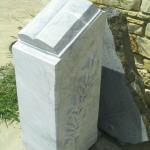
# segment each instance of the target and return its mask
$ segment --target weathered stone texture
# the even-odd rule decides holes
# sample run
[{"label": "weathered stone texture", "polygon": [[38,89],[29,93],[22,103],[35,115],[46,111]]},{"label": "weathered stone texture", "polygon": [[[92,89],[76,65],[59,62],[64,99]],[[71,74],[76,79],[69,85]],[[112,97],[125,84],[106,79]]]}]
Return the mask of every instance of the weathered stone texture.
[{"label": "weathered stone texture", "polygon": [[137,53],[139,52],[138,47],[136,40],[136,36],[137,35],[133,34],[128,35],[130,36],[130,40],[131,44],[132,52]]},{"label": "weathered stone texture", "polygon": [[144,59],[144,67],[150,74],[150,60],[146,59]]},{"label": "weathered stone texture", "polygon": [[141,0],[93,0],[93,2],[94,2],[110,6],[113,6],[129,10],[139,10],[140,8]]},{"label": "weathered stone texture", "polygon": [[144,20],[150,20],[150,15],[146,14],[144,14],[141,12],[133,11],[125,10],[121,10],[123,13],[130,17],[139,19]]},{"label": "weathered stone texture", "polygon": [[[111,25],[111,29],[113,32],[115,39],[116,50],[118,55],[120,58],[125,70],[126,74],[126,76],[130,78],[129,79],[130,84],[135,91],[138,96],[135,96],[140,100],[137,102],[143,115],[145,123],[147,124],[147,128],[149,132],[150,133],[150,127],[148,127],[150,123],[150,119],[149,114],[147,109],[144,105],[146,104],[144,98],[144,93],[139,92],[139,88],[145,90],[145,88],[150,89],[150,36],[150,0],[91,0],[94,2],[104,9],[107,9],[107,7],[115,7],[120,10],[124,14],[127,19],[127,21],[123,20],[118,20],[118,24],[116,24],[115,20]],[[123,35],[125,36],[128,34],[127,31],[130,35],[131,48],[134,55],[135,61],[138,72],[141,76],[144,82],[143,87],[138,87],[138,80],[137,78],[135,82],[130,82],[130,80],[135,79],[134,73],[133,73],[131,68],[135,68],[130,64],[133,64],[131,57],[127,58],[129,56],[129,52],[127,52],[127,44],[124,48],[125,43],[127,43],[127,38],[125,38],[122,42]],[[125,34],[125,31],[121,36],[120,30],[126,30]],[[126,29],[127,25],[128,25],[128,32]],[[120,27],[119,29],[119,24],[123,24]],[[149,135],[150,138],[150,134]]]},{"label": "weathered stone texture", "polygon": [[142,26],[138,25],[139,24],[128,23],[128,29],[129,33],[133,33],[138,35],[142,35],[142,30],[143,30]]},{"label": "weathered stone texture", "polygon": [[146,37],[150,38],[150,23],[148,23],[146,27],[146,32],[145,33]]},{"label": "weathered stone texture", "polygon": [[137,15],[137,17],[143,20],[150,20],[150,15],[146,14],[141,13],[143,12],[138,12]]},{"label": "weathered stone texture", "polygon": [[[101,90],[100,104],[99,123],[99,127],[107,133],[114,137],[119,141],[125,142],[128,143],[139,143],[140,141],[144,141],[148,138],[144,136],[140,136],[142,132],[144,135],[144,129],[145,128],[141,129],[141,116],[134,101],[134,97],[132,94],[132,92],[126,83],[127,81],[125,77],[125,75],[124,70],[120,61],[116,54],[113,36],[108,26],[106,26],[106,29],[104,39],[103,58],[102,69]],[[130,49],[126,49],[127,52]],[[115,84],[115,89],[114,87]],[[130,130],[130,135],[129,133]]]},{"label": "weathered stone texture", "polygon": [[128,22],[140,25],[143,25],[144,23],[144,21],[138,19],[130,18],[132,17],[127,17],[127,20]]},{"label": "weathered stone texture", "polygon": [[139,69],[144,69],[144,65],[143,58],[141,55],[135,53],[134,56],[136,67]]},{"label": "weathered stone texture", "polygon": [[[110,24],[111,29],[113,33],[115,40],[116,50],[119,57],[120,58],[125,71],[126,76],[132,89],[133,89],[136,101],[139,108],[145,119],[145,122],[147,126],[149,126],[150,122],[149,111],[146,107],[144,100],[144,95],[145,85],[147,85],[147,87],[150,87],[150,78],[147,77],[147,75],[146,73],[144,80],[144,84],[136,69],[135,63],[133,59],[132,50],[130,46],[130,44],[128,36],[127,25],[127,21],[124,15],[121,16],[123,17],[114,17],[113,21]],[[150,129],[148,128],[148,133],[150,133]],[[138,49],[137,50],[138,52]],[[143,79],[143,76],[142,77]],[[149,136],[150,138],[150,135]]]},{"label": "weathered stone texture", "polygon": [[150,73],[148,73],[148,71],[144,69],[138,69],[139,74],[142,76],[144,83],[145,87],[149,89],[150,89]]},{"label": "weathered stone texture", "polygon": [[138,13],[137,11],[132,11],[126,10],[122,10],[123,13],[131,17],[136,17]]},{"label": "weathered stone texture", "polygon": [[148,0],[142,0],[141,11],[145,13],[150,14],[150,1]]},{"label": "weathered stone texture", "polygon": [[150,40],[149,39],[138,36],[137,35],[137,39],[136,40],[138,45],[139,51],[140,54],[148,58],[150,58]]}]

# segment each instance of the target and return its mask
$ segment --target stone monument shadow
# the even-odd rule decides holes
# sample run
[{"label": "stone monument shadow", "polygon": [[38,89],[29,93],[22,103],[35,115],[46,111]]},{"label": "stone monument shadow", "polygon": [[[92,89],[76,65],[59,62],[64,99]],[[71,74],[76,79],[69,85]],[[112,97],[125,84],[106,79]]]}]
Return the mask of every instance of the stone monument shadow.
[{"label": "stone monument shadow", "polygon": [[128,89],[126,84],[124,75],[118,72],[105,67],[104,68],[103,66],[102,71],[101,91],[100,102],[99,124],[99,128],[109,133],[113,136],[118,140],[122,142],[133,143],[131,142],[136,143],[142,141],[142,132],[141,117],[139,112],[134,101],[129,89]]},{"label": "stone monument shadow", "polygon": [[115,48],[113,37],[108,25],[107,24],[104,39],[104,44],[102,62],[102,72],[100,98],[99,120],[98,126],[100,130],[102,130],[113,137],[114,137],[119,141],[127,143],[131,143],[133,144],[145,141],[148,139],[145,127],[140,113],[137,106],[136,105],[135,101],[127,81],[121,62],[116,53]]}]

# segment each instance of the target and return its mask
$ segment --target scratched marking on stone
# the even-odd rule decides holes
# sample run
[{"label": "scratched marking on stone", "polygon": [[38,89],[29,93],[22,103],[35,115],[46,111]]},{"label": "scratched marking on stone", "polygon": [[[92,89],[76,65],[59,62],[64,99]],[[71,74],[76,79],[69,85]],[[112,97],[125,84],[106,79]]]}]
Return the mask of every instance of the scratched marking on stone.
[{"label": "scratched marking on stone", "polygon": [[[88,59],[87,58],[85,62],[81,67],[81,71],[80,69],[81,75],[77,81],[77,86],[75,89],[75,95],[72,96],[70,100],[71,104],[70,103],[66,116],[67,114],[67,123],[65,131],[65,142],[64,144],[66,148],[72,145],[74,145],[76,146],[79,140],[80,130],[81,125],[81,121],[85,118],[87,113],[86,107],[88,100],[87,102],[87,97],[89,92],[93,85],[94,84],[97,67],[99,62],[97,58],[97,53],[96,50],[93,54],[92,52]],[[77,147],[74,149],[78,149]]]}]

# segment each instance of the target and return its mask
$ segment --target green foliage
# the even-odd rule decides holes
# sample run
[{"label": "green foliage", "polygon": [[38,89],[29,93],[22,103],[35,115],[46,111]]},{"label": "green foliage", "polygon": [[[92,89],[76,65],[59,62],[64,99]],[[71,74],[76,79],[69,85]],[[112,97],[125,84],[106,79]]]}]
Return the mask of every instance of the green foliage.
[{"label": "green foliage", "polygon": [[18,117],[18,113],[17,96],[16,87],[15,76],[14,69],[12,65],[10,64],[6,66],[0,68],[0,119],[4,120],[5,121],[19,121]]}]

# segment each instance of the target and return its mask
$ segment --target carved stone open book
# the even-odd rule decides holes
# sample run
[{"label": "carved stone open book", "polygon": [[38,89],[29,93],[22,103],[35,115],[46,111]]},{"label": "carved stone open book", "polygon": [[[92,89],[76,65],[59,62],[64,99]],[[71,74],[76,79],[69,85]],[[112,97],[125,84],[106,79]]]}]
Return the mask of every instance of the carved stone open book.
[{"label": "carved stone open book", "polygon": [[101,54],[103,45],[103,37],[106,20],[106,16],[104,12],[99,9],[90,2],[86,0],[81,0],[77,2],[76,0],[53,0],[19,33],[19,40],[13,47],[13,53],[15,65],[16,76],[19,106],[21,123],[23,135],[23,140],[28,150],[87,150],[97,141],[97,124],[99,108],[99,102],[101,71]]},{"label": "carved stone open book", "polygon": [[86,30],[87,26],[91,23],[101,14],[102,14],[102,11],[95,6],[90,2],[86,0],[82,0],[77,2],[74,0],[64,0],[60,1],[56,0],[56,1],[49,3],[45,9],[38,15],[34,18],[32,22],[25,27],[19,34],[19,38],[23,41],[36,47],[47,52],[51,52],[58,55],[64,48],[72,44],[84,30]]}]

